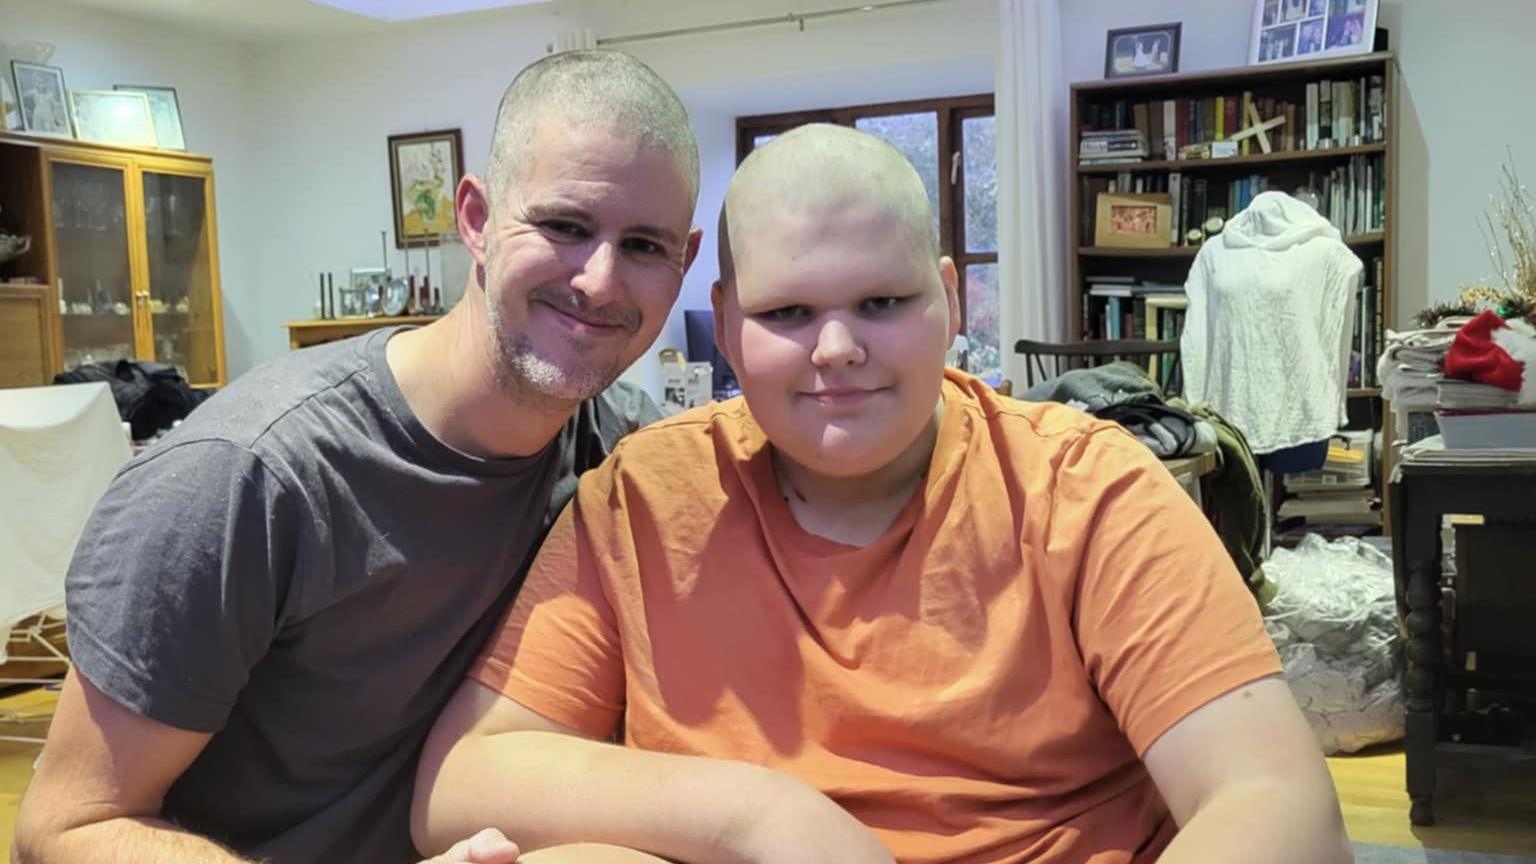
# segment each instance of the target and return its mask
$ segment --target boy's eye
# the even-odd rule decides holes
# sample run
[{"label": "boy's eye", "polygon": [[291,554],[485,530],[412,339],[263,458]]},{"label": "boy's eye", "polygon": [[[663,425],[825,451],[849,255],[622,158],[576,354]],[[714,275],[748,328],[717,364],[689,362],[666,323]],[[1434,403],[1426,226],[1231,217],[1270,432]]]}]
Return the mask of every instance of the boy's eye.
[{"label": "boy's eye", "polygon": [[864,300],[861,304],[863,311],[876,314],[891,311],[898,307],[906,299],[901,297],[877,297]]},{"label": "boy's eye", "polygon": [[800,305],[790,305],[760,313],[757,317],[772,323],[787,323],[800,320],[807,316],[809,312],[807,307]]}]

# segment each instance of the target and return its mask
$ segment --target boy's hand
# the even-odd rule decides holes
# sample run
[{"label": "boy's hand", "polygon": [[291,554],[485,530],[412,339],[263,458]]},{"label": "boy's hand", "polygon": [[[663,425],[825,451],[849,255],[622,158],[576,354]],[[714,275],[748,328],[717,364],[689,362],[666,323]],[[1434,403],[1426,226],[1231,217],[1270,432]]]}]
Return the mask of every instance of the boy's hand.
[{"label": "boy's hand", "polygon": [[519,858],[519,848],[500,831],[493,828],[487,828],[456,844],[442,854],[422,862],[420,864],[512,864]]}]

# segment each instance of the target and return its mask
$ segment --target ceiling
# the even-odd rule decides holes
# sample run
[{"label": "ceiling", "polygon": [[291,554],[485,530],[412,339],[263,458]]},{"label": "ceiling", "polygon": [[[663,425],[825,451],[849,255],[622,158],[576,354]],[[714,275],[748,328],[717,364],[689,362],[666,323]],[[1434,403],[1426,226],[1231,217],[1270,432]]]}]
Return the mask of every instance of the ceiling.
[{"label": "ceiling", "polygon": [[327,0],[358,11],[347,11],[309,0],[71,0],[74,4],[103,11],[173,24],[178,27],[217,35],[224,38],[256,44],[321,35],[360,31],[387,25],[381,22],[456,14],[464,12],[543,2],[547,0]]}]

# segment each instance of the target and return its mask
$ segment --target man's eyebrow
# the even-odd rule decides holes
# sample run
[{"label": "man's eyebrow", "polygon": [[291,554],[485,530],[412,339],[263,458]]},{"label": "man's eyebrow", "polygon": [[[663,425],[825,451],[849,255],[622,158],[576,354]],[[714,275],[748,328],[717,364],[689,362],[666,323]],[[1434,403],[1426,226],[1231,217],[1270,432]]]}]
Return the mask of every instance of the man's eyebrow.
[{"label": "man's eyebrow", "polygon": [[625,233],[661,241],[665,244],[675,246],[681,242],[679,236],[673,231],[664,227],[649,225],[638,225],[630,228]]}]

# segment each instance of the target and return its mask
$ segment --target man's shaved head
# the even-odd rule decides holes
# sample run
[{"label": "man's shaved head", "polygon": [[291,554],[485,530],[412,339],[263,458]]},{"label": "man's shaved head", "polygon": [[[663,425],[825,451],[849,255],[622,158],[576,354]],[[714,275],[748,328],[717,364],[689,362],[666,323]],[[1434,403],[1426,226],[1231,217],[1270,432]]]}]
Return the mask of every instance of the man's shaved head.
[{"label": "man's shaved head", "polygon": [[753,151],[739,167],[728,188],[720,220],[718,245],[722,285],[731,287],[738,259],[751,254],[755,226],[769,216],[819,217],[857,209],[873,209],[896,217],[909,235],[914,253],[920,260],[936,262],[941,254],[928,198],[920,176],[902,153],[876,136],[847,127],[829,124],[809,124],[789,131]]},{"label": "man's shaved head", "polygon": [[542,120],[559,119],[576,126],[593,126],[614,131],[663,148],[673,154],[680,173],[696,197],[699,184],[699,154],[686,110],[675,93],[654,71],[632,56],[611,50],[584,50],[558,53],[531,64],[519,73],[502,96],[493,136],[486,184],[493,202],[527,170],[534,134]]}]

